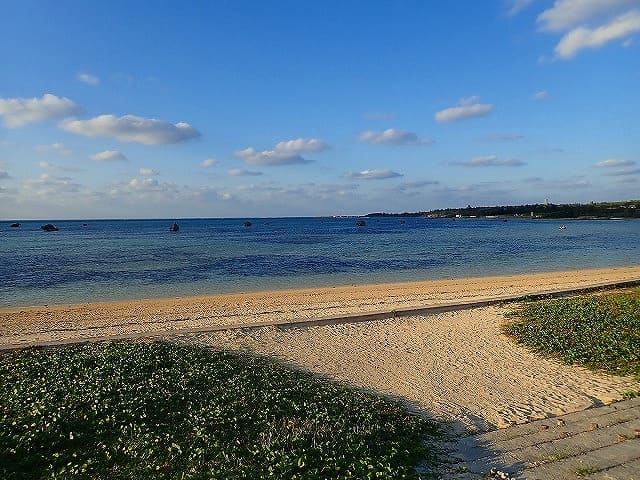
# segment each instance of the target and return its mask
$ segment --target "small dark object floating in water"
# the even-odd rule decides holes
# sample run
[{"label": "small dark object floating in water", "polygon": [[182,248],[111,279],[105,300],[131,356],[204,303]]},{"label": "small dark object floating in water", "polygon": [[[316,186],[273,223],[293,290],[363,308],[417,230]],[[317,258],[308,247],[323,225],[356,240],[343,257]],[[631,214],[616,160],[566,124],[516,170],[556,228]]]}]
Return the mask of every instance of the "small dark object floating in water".
[{"label": "small dark object floating in water", "polygon": [[87,227],[89,225],[87,223],[83,223],[82,225],[83,227]]},{"label": "small dark object floating in water", "polygon": [[366,225],[365,221],[361,220],[360,220],[356,222],[356,226],[361,227]]},{"label": "small dark object floating in water", "polygon": [[561,230],[565,230],[567,227],[564,225],[562,225],[558,228]]},{"label": "small dark object floating in water", "polygon": [[51,232],[58,231],[60,230],[57,227],[52,224],[46,224],[40,227],[43,231]]},{"label": "small dark object floating in water", "polygon": [[13,223],[9,226],[12,228],[19,228],[21,225],[21,223]]},{"label": "small dark object floating in water", "polygon": [[250,227],[252,226],[252,222],[248,221],[245,221],[243,225],[245,226],[243,227]]},{"label": "small dark object floating in water", "polygon": [[174,222],[174,223],[170,225],[169,230],[169,231],[174,232],[178,232],[179,230],[179,226],[178,224]]},{"label": "small dark object floating in water", "polygon": [[407,222],[405,220],[401,220],[400,223],[400,224],[404,224]]}]

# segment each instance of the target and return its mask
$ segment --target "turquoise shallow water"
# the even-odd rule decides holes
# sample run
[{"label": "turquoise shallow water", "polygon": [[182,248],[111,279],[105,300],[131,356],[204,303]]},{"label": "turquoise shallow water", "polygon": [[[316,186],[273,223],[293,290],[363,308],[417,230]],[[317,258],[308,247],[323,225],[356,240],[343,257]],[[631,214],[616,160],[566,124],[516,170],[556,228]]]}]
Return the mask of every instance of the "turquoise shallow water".
[{"label": "turquoise shallow water", "polygon": [[360,283],[369,283],[566,270],[640,264],[640,221],[593,220],[571,221],[473,219],[369,218],[364,227],[356,227],[354,218],[281,218],[277,219],[250,219],[252,227],[243,227],[244,219],[179,219],[180,231],[173,234],[167,230],[173,220],[52,221],[60,230],[56,232],[43,232],[39,226],[50,221],[24,222],[20,228],[9,228],[10,221],[0,225],[0,307],[142,298],[153,298]]}]

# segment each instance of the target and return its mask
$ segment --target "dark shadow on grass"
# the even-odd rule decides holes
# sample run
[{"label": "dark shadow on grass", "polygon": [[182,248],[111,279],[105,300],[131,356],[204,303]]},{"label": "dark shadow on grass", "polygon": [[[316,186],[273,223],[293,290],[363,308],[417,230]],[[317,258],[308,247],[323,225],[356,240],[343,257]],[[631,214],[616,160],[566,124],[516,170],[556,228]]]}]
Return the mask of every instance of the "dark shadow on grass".
[{"label": "dark shadow on grass", "polygon": [[[417,472],[425,478],[445,479],[450,478],[486,478],[492,468],[507,473],[513,477],[523,471],[524,465],[520,462],[506,462],[501,454],[491,449],[489,443],[482,440],[480,436],[484,432],[495,430],[496,426],[467,410],[465,416],[467,423],[457,419],[444,419],[436,417],[422,405],[399,395],[394,395],[367,388],[342,380],[338,380],[327,375],[312,371],[297,363],[287,361],[279,357],[259,353],[248,348],[240,349],[226,349],[213,345],[203,344],[212,350],[259,357],[311,376],[318,380],[340,384],[354,390],[402,405],[411,414],[433,422],[438,425],[438,431],[435,435],[425,438],[425,442],[433,453],[429,458],[425,458],[417,467]],[[201,344],[198,339],[189,337],[173,338],[168,337],[166,341],[175,341],[186,345]],[[250,336],[254,331],[242,332]],[[458,476],[465,474],[471,475],[470,477]]]}]

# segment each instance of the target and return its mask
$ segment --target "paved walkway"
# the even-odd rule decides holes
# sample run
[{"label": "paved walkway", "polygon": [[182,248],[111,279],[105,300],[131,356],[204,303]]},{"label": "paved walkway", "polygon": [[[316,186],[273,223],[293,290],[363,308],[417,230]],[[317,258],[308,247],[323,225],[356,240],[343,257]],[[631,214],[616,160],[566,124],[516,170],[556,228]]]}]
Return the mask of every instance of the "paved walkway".
[{"label": "paved walkway", "polygon": [[506,478],[533,480],[640,480],[640,397],[605,406],[476,435],[462,438],[456,443],[451,445],[450,459],[452,463],[449,473],[443,479],[462,479],[501,478],[488,475],[493,467],[510,475]]}]

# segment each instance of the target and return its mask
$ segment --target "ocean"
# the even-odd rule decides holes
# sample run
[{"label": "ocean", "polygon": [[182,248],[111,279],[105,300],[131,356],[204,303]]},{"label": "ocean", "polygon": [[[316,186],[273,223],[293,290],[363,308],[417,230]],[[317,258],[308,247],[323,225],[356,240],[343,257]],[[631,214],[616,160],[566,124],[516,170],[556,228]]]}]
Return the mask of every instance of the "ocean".
[{"label": "ocean", "polygon": [[[169,232],[170,220],[25,221],[20,228],[10,228],[10,222],[0,222],[0,306],[5,307],[199,295],[294,288],[420,280],[583,269],[640,264],[640,220],[567,220],[511,219],[435,219],[393,218],[365,218],[366,226],[357,227],[355,218],[179,219],[180,232]],[[39,227],[51,222],[59,228],[59,232],[44,232]]]}]

